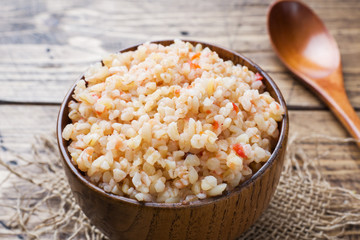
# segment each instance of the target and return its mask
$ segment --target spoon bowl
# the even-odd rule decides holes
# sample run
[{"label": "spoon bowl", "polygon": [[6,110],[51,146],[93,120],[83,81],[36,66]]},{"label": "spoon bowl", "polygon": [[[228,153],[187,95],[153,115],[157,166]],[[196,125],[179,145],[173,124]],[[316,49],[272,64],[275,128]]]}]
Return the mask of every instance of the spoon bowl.
[{"label": "spoon bowl", "polygon": [[284,64],[296,77],[325,102],[352,136],[357,140],[360,147],[360,120],[349,101],[344,87],[341,62],[340,52],[336,42],[326,28],[324,24],[321,20],[308,6],[301,2],[296,0],[281,0],[273,3],[270,7],[268,14],[268,30],[273,48],[280,59]]},{"label": "spoon bowl", "polygon": [[299,74],[314,78],[318,78],[326,76],[330,74],[337,69],[340,64],[340,54],[336,42],[328,32],[325,26],[313,11],[301,3],[292,1],[283,1],[274,4],[269,14],[269,32],[278,54],[282,59],[293,70],[297,70]]}]

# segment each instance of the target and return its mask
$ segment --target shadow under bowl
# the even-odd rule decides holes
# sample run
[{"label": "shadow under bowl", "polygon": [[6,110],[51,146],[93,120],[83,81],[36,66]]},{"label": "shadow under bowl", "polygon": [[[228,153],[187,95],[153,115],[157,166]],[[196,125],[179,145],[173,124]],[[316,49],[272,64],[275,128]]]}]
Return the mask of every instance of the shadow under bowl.
[{"label": "shadow under bowl", "polygon": [[[57,139],[65,172],[75,199],[83,211],[95,226],[111,239],[197,239],[234,239],[249,228],[260,216],[268,206],[278,184],[283,165],[288,135],[288,113],[284,99],[279,89],[269,75],[253,62],[238,53],[207,43],[185,40],[195,45],[199,43],[217,53],[223,60],[230,60],[235,64],[246,66],[253,72],[259,72],[264,78],[262,82],[266,85],[266,89],[274,99],[281,104],[285,111],[283,119],[279,124],[279,138],[269,160],[250,178],[231,191],[227,192],[220,196],[202,200],[186,205],[179,203],[168,204],[170,203],[139,202],[133,199],[108,193],[87,180],[82,172],[73,165],[67,147],[69,143],[62,138],[62,132],[65,126],[72,121],[68,118],[68,103],[72,99],[75,83],[67,94],[61,106],[57,123]],[[154,41],[165,46],[172,44],[174,40]],[[122,50],[121,52],[136,50],[138,45]]]}]

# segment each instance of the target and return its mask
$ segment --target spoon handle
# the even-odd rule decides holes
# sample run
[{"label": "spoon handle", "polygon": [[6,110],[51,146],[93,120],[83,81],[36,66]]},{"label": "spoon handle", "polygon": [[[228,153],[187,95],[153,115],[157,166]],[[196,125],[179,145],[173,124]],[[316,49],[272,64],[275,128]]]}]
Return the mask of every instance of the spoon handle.
[{"label": "spoon handle", "polygon": [[[357,144],[360,148],[360,119],[348,99],[345,89],[343,85],[341,66],[334,73],[322,81],[317,81],[320,86],[319,87],[318,91],[321,97],[333,112],[350,134],[353,138],[357,140]],[[341,81],[338,79],[341,78]]]}]

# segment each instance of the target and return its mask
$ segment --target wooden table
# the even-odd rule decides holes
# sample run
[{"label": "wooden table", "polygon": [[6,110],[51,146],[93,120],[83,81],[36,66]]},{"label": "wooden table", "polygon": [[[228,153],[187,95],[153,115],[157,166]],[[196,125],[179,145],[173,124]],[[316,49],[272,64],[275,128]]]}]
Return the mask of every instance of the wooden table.
[{"label": "wooden table", "polygon": [[[66,92],[76,79],[90,64],[95,62],[107,53],[115,52],[122,48],[149,40],[178,38],[199,40],[220,45],[239,52],[256,62],[271,75],[282,91],[289,107],[291,124],[290,136],[314,136],[297,144],[299,148],[303,148],[309,157],[317,157],[321,166],[321,172],[332,184],[360,192],[360,150],[355,144],[315,137],[316,134],[340,138],[350,137],[347,133],[325,106],[294,79],[279,61],[271,49],[266,29],[266,12],[271,0],[186,0],[182,1],[156,0],[119,1],[113,0],[98,1],[72,0],[55,1],[37,0],[4,0],[0,10],[0,145],[3,150],[10,149],[24,154],[28,153],[35,134],[43,133],[48,134],[55,131],[56,119],[59,106]],[[360,112],[360,0],[311,0],[307,2],[322,19],[339,44],[342,57],[345,86],[351,102],[356,109]],[[0,169],[0,178],[4,175],[4,170]],[[4,151],[0,157],[5,157]]]}]

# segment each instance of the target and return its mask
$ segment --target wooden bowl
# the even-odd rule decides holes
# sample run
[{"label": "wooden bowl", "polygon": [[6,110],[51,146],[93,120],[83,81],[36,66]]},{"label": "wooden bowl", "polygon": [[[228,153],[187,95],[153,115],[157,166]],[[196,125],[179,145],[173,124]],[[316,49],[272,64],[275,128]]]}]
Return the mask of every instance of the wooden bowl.
[{"label": "wooden bowl", "polygon": [[[197,239],[234,239],[250,227],[260,216],[267,207],[275,191],[282,170],[288,135],[288,114],[284,99],[280,91],[272,79],[258,66],[238,53],[211,44],[193,41],[187,41],[194,45],[201,43],[204,47],[208,47],[213,51],[217,52],[219,56],[225,60],[230,60],[237,64],[246,65],[251,71],[261,73],[266,89],[282,106],[285,110],[284,118],[279,124],[280,136],[271,156],[267,162],[249,179],[231,191],[220,196],[206,199],[187,205],[179,203],[144,203],[128,198],[108,193],[87,180],[82,173],[72,164],[70,155],[67,150],[68,142],[62,138],[62,130],[71,121],[68,117],[68,103],[72,98],[75,84],[67,94],[60,109],[57,125],[57,134],[58,144],[62,157],[62,162],[71,188],[76,200],[84,212],[95,226],[112,239]],[[174,40],[156,41],[163,45],[170,45]],[[136,50],[137,45],[123,50],[121,52]]]}]

